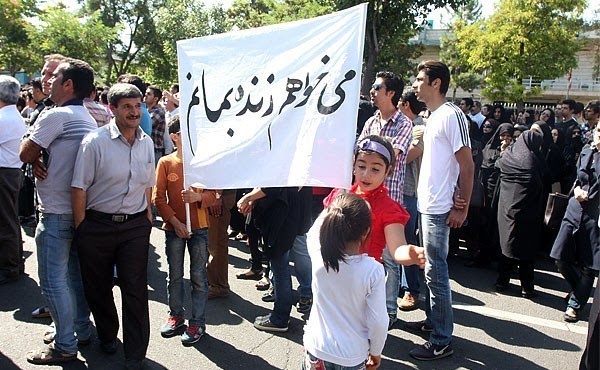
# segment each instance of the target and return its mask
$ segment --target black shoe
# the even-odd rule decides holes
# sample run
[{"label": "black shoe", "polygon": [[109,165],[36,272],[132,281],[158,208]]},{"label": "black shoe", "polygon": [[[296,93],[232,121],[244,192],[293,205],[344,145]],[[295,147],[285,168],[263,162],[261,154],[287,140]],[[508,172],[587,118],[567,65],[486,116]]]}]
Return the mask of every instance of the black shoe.
[{"label": "black shoe", "polygon": [[496,292],[502,292],[506,291],[509,287],[510,284],[508,283],[504,283],[498,282],[495,284],[495,288]]},{"label": "black shoe", "polygon": [[418,360],[426,360],[424,361],[432,360],[436,360],[442,358],[447,357],[453,354],[453,350],[451,344],[443,345],[436,345],[428,341],[422,345],[412,349],[409,353],[412,357]]},{"label": "black shoe", "polygon": [[113,339],[112,341],[106,342],[102,342],[100,343],[100,347],[103,352],[107,354],[113,354],[117,352],[118,347],[118,343],[117,339]]},{"label": "black shoe", "polygon": [[529,299],[533,298],[537,296],[537,294],[533,288],[529,289],[523,289],[521,293],[522,297],[528,299]]},{"label": "black shoe", "polygon": [[425,333],[429,333],[433,331],[433,328],[427,325],[425,320],[421,321],[415,322],[407,322],[404,327],[409,330],[414,332]]},{"label": "black shoe", "polygon": [[274,302],[275,300],[274,292],[273,291],[269,291],[263,295],[261,299],[264,302]]}]

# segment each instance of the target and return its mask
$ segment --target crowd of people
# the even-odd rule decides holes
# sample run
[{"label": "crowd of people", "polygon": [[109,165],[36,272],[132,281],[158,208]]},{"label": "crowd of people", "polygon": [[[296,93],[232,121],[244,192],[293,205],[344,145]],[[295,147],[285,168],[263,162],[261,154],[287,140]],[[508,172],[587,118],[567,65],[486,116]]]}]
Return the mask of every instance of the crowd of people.
[{"label": "crowd of people", "polygon": [[[447,258],[462,246],[470,253],[469,267],[497,265],[496,291],[510,290],[511,270],[518,266],[522,297],[535,298],[534,262],[540,252],[549,253],[571,287],[563,320],[576,322],[588,299],[600,266],[598,174],[600,142],[600,101],[591,101],[585,106],[567,98],[559,106],[519,112],[465,98],[456,104],[446,98],[451,76],[447,66],[438,61],[422,61],[410,89],[392,72],[378,72],[369,94],[359,105],[352,186],[349,190],[300,187],[237,189],[184,189],[178,85],[167,92],[131,74],[121,75],[112,87],[96,89],[93,69],[82,61],[56,54],[45,56],[41,77],[23,88],[12,77],[0,76],[0,228],[0,284],[15,281],[24,270],[20,221],[35,216],[40,286],[45,304],[31,314],[51,316],[54,325],[43,337],[48,346],[29,352],[26,359],[33,364],[55,364],[76,359],[78,347],[91,343],[92,313],[101,350],[110,355],[117,351],[119,323],[112,290],[116,283],[122,292],[123,342],[126,368],[142,369],[150,336],[147,282],[148,247],[153,221],[162,220],[168,266],[168,318],[159,331],[165,338],[179,335],[184,346],[198,342],[206,330],[206,301],[228,296],[228,237],[247,240],[253,266],[236,278],[257,280],[257,289],[266,291],[262,299],[273,304],[272,312],[255,318],[254,327],[262,331],[287,332],[293,305],[306,316],[303,369],[346,368],[351,369],[378,368],[388,331],[396,322],[398,310],[417,310],[420,294],[425,296],[425,320],[406,323],[406,329],[430,335],[427,341],[408,352],[416,360],[435,360],[452,355],[453,309]],[[554,191],[572,195],[560,228],[552,229],[543,224],[547,195]],[[185,309],[184,262],[186,248],[190,257],[191,314]],[[598,343],[597,288],[587,345]],[[597,368],[598,352],[585,350],[581,368]],[[299,284],[295,299],[290,260]],[[426,287],[418,285],[422,270]]]}]

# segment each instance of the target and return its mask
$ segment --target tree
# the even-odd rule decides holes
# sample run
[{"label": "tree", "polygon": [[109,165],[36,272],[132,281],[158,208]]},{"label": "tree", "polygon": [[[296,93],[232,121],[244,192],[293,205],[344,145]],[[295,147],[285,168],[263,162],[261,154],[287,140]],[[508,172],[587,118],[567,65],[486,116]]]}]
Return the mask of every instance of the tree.
[{"label": "tree", "polygon": [[458,8],[453,16],[454,21],[449,28],[449,32],[442,37],[440,50],[440,59],[449,67],[451,74],[452,101],[456,99],[456,91],[460,88],[466,91],[471,92],[483,83],[483,79],[480,73],[470,70],[468,65],[465,60],[461,57],[460,51],[457,47],[456,42],[455,29],[463,27],[468,24],[472,24],[481,18],[481,5],[478,0],[470,0]]},{"label": "tree", "polygon": [[540,94],[541,88],[526,90],[522,83],[523,78],[531,76],[539,80],[556,78],[564,75],[571,68],[576,67],[577,61],[575,55],[580,47],[577,37],[582,25],[580,16],[586,5],[586,0],[501,0],[497,10],[489,19],[476,22],[470,25],[456,24],[456,45],[460,52],[461,58],[474,72],[483,71],[485,86],[482,94],[490,100],[504,100],[515,103],[520,107],[528,96]]},{"label": "tree", "polygon": [[[363,94],[367,94],[369,90],[377,69],[384,69],[389,70],[391,65],[397,68],[395,72],[406,77],[413,74],[415,67],[406,62],[416,54],[414,47],[408,46],[408,40],[417,33],[420,27],[415,27],[418,19],[423,18],[433,9],[448,6],[454,9],[468,0],[368,0],[368,11],[365,46],[365,63],[361,90]],[[338,9],[344,9],[361,3],[365,0],[337,0]]]},{"label": "tree", "polygon": [[240,29],[244,29],[310,18],[330,13],[336,10],[333,0],[285,0],[281,1],[273,0],[235,0],[230,9],[227,10],[227,17],[233,25]]},{"label": "tree", "polygon": [[[66,56],[87,61],[98,73],[105,65],[106,49],[110,43],[117,39],[117,28],[105,26],[100,19],[99,11],[87,16],[79,18],[59,4],[59,6],[48,8],[39,14],[40,26],[36,29],[30,31],[30,38],[36,40],[36,49],[41,55],[55,53],[59,53]],[[41,57],[37,62],[41,62]]]},{"label": "tree", "polygon": [[167,0],[165,7],[157,10],[154,17],[158,43],[148,45],[148,51],[140,57],[140,63],[148,68],[143,73],[146,80],[165,87],[178,79],[177,70],[177,58],[176,41],[225,32],[229,29],[229,24],[224,11],[221,6],[214,6],[208,9],[200,2],[193,0]]},{"label": "tree", "polygon": [[164,6],[166,0],[87,0],[85,12],[89,13],[99,11],[101,19],[104,25],[113,28],[118,26],[123,28],[118,38],[109,44],[105,51],[107,61],[106,84],[110,84],[117,76],[128,72],[134,68],[138,62],[138,55],[142,55],[148,50],[149,45],[158,43],[154,22],[154,10]]},{"label": "tree", "polygon": [[39,62],[35,56],[35,51],[31,44],[31,40],[29,34],[33,27],[25,18],[34,14],[35,10],[35,1],[31,0],[0,0],[0,41],[0,68],[4,67],[13,76],[21,70],[31,73],[35,70]]}]

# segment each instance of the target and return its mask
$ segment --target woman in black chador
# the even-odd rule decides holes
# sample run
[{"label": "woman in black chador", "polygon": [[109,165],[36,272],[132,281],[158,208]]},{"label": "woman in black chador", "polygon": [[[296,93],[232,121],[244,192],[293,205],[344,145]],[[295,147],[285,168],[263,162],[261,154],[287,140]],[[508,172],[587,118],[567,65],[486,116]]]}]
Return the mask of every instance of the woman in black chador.
[{"label": "woman in black chador", "polygon": [[501,250],[503,255],[500,260],[498,269],[499,273],[496,285],[498,291],[508,289],[511,271],[518,264],[523,297],[531,298],[535,295],[534,288],[534,259],[540,244],[540,235],[542,228],[542,219],[541,215],[543,185],[547,176],[546,166],[541,151],[543,137],[540,133],[529,130],[524,132],[514,144],[508,148],[498,160],[496,165],[501,169],[498,208],[498,224]]},{"label": "woman in black chador", "polygon": [[594,142],[591,147],[587,147],[582,150],[577,166],[577,179],[573,194],[569,201],[566,213],[551,252],[550,256],[555,259],[559,270],[571,287],[571,291],[568,296],[568,301],[566,311],[563,317],[566,322],[575,322],[588,299],[600,266],[600,229],[598,225],[600,198],[599,192],[600,186],[598,179],[600,172],[600,153],[598,149],[600,145],[600,132],[597,127],[594,131]]}]

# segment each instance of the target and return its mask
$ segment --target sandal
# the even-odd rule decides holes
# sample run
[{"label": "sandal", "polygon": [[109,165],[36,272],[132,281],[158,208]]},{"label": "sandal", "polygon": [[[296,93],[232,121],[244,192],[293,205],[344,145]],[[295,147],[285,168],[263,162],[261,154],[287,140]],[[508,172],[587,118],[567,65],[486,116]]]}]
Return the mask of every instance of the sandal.
[{"label": "sandal", "polygon": [[270,283],[268,279],[262,279],[255,284],[256,289],[260,291],[265,291],[269,289],[270,287]]},{"label": "sandal", "polygon": [[237,279],[248,280],[260,280],[263,276],[262,270],[258,271],[249,270],[247,271],[239,274],[235,274]]},{"label": "sandal", "polygon": [[77,354],[67,354],[63,353],[56,349],[52,346],[48,346],[43,349],[32,351],[27,354],[27,361],[33,364],[48,365],[62,363],[75,360],[77,359]]},{"label": "sandal", "polygon": [[41,307],[39,307],[34,310],[31,314],[32,318],[46,318],[51,316],[50,313],[49,308],[45,306]]}]

